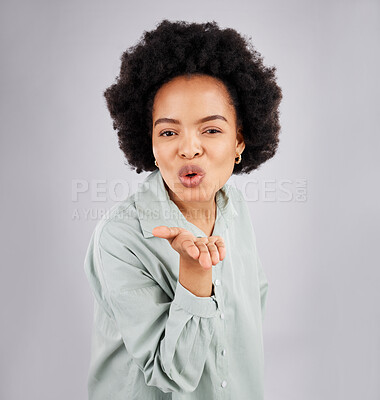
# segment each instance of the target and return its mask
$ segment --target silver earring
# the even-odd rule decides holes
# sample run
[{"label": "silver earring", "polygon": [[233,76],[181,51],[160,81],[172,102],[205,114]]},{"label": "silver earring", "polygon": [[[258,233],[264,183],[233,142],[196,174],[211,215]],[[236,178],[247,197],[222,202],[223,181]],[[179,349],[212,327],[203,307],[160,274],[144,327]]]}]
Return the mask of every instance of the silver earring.
[{"label": "silver earring", "polygon": [[157,161],[155,160],[154,162],[156,166],[157,168],[158,166]]},{"label": "silver earring", "polygon": [[238,154],[238,161],[237,159],[236,161],[237,156],[236,158],[235,156],[235,163],[238,164],[241,162],[241,157],[242,159],[241,154]]}]

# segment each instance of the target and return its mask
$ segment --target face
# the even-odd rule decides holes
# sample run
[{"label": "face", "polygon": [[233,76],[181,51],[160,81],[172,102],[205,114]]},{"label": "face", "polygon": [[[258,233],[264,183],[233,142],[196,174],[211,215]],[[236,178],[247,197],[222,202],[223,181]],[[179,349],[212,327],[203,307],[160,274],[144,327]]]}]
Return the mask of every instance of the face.
[{"label": "face", "polygon": [[[177,77],[162,86],[158,91],[154,100],[152,116],[153,125],[152,130],[152,140],[153,152],[171,199],[187,203],[210,202],[214,200],[216,192],[225,184],[230,177],[234,169],[235,157],[243,152],[245,146],[241,128],[237,126],[235,108],[230,102],[228,91],[222,82],[208,75],[186,77],[184,76]],[[181,167],[194,165],[203,168],[204,176],[200,179],[203,173],[198,173],[198,178],[180,178],[178,174]]]}]

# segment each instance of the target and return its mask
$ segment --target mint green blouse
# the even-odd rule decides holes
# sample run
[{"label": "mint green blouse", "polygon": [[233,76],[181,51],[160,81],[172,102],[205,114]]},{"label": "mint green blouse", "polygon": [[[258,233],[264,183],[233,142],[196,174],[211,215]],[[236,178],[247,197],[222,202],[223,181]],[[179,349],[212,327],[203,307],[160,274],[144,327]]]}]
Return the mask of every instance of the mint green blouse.
[{"label": "mint green blouse", "polygon": [[227,183],[216,193],[216,219],[212,235],[223,236],[226,247],[226,257],[211,269],[215,295],[199,298],[179,283],[179,256],[166,239],[155,237],[152,233],[152,228],[162,225],[183,227],[198,237],[207,236],[204,232],[188,221],[168,195],[160,170],[150,173],[136,192],[113,207],[97,224],[90,241],[85,259],[84,270],[95,300],[91,354],[88,378],[88,394],[90,400],[156,400],[160,399],[195,400],[229,399],[234,400],[263,400],[264,361],[262,328],[268,285],[257,251],[255,236],[248,207],[240,190]]}]

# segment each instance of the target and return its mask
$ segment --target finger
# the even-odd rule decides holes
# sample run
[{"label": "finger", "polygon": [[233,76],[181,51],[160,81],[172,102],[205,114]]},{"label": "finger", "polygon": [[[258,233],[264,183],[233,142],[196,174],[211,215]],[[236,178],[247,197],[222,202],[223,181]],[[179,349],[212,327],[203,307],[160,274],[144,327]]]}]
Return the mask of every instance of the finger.
[{"label": "finger", "polygon": [[182,243],[181,245],[182,249],[186,252],[193,258],[196,260],[198,260],[200,253],[198,247],[195,245],[193,240],[191,239],[185,239]]},{"label": "finger", "polygon": [[158,226],[157,226],[152,230],[152,234],[157,237],[159,237],[167,239],[171,239],[177,236],[182,232],[184,231],[184,229],[179,227]]},{"label": "finger", "polygon": [[210,242],[206,244],[208,248],[211,258],[213,265],[215,265],[220,261],[219,258],[219,252],[217,246],[212,242]]},{"label": "finger", "polygon": [[207,237],[196,237],[196,241],[200,243],[205,243],[205,244],[209,242],[209,238]]},{"label": "finger", "polygon": [[218,237],[214,243],[218,248],[219,254],[219,258],[221,261],[225,258],[226,252],[225,244],[223,239],[220,237]]},{"label": "finger", "polygon": [[203,268],[208,269],[212,267],[212,264],[210,254],[207,246],[203,239],[202,241],[196,241],[195,244],[198,248],[200,252],[200,255],[198,260],[200,264]]}]

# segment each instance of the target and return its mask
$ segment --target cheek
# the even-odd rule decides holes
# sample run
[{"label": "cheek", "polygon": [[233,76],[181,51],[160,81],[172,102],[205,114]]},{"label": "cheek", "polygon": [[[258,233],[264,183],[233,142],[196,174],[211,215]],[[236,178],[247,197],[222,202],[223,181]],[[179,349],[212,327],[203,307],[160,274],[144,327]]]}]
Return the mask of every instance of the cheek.
[{"label": "cheek", "polygon": [[230,158],[234,157],[235,153],[235,148],[232,143],[221,142],[219,143],[215,143],[211,146],[210,146],[209,150],[211,153],[219,158]]},{"label": "cheek", "polygon": [[160,158],[165,159],[167,155],[171,153],[171,151],[170,146],[166,145],[162,143],[153,143],[153,152],[156,157],[156,158]]}]

